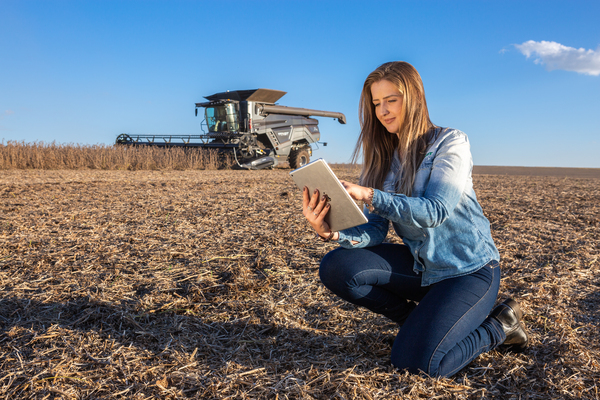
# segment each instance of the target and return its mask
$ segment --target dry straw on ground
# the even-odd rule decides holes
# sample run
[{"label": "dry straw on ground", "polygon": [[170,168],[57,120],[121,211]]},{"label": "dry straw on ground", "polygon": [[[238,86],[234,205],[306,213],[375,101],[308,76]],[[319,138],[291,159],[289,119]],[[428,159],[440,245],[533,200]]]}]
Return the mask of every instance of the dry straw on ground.
[{"label": "dry straw on ground", "polygon": [[[532,345],[524,354],[491,352],[480,357],[451,379],[434,379],[393,370],[389,363],[390,342],[397,328],[384,318],[356,308],[337,299],[320,284],[317,273],[319,260],[336,245],[317,242],[299,212],[300,195],[285,171],[200,171],[0,170],[0,399],[184,398],[215,399],[455,399],[487,398],[518,399],[578,398],[598,399],[600,377],[598,329],[600,325],[599,231],[600,180],[541,177],[474,175],[475,186],[503,259],[502,297],[513,296],[521,302]],[[354,180],[357,172],[338,169],[341,178]]]}]

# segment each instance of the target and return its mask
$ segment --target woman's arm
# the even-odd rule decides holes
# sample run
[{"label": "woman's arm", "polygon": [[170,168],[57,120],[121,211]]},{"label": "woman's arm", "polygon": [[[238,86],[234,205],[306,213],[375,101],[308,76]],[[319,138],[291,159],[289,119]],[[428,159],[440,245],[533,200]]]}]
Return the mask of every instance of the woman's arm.
[{"label": "woman's arm", "polygon": [[[432,165],[428,183],[421,197],[411,197],[401,194],[388,193],[378,190],[374,190],[372,204],[376,214],[391,221],[405,225],[423,228],[432,228],[440,225],[447,219],[459,202],[469,178],[472,167],[472,161],[468,139],[464,133],[456,131],[451,134],[440,144]],[[370,189],[368,188],[343,182],[353,199],[364,201]]]},{"label": "woman's arm", "polygon": [[375,192],[373,198],[373,206],[378,214],[383,217],[402,224],[422,228],[434,228],[443,223],[453,211],[459,202],[469,179],[472,167],[472,160],[468,138],[464,133],[457,131],[451,134],[441,143],[433,160],[428,182],[424,192],[421,197],[409,197],[402,194],[391,194],[379,191]]},{"label": "woman's arm", "polygon": [[306,186],[303,191],[303,214],[318,235],[325,239],[337,241],[342,246],[348,248],[356,248],[372,246],[379,244],[384,240],[387,235],[389,227],[389,221],[375,214],[365,213],[369,222],[362,225],[337,232],[332,232],[328,224],[324,219],[330,208],[330,204],[326,200],[324,195],[321,199],[318,189],[311,194]]},{"label": "woman's arm", "polygon": [[361,248],[373,246],[381,244],[386,238],[389,228],[389,221],[386,219],[376,214],[365,212],[368,222],[362,225],[356,227],[343,230],[339,232],[339,237],[337,240],[340,246],[347,248]]}]

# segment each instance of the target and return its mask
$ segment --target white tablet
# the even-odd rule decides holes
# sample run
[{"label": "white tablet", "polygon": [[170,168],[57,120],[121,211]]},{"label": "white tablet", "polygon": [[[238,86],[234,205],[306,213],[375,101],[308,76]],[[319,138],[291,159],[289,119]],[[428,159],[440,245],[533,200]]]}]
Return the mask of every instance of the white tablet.
[{"label": "white tablet", "polygon": [[329,225],[332,231],[338,231],[360,225],[369,221],[356,203],[350,196],[339,180],[326,162],[322,159],[318,159],[289,173],[298,187],[303,190],[304,186],[308,187],[311,196],[315,189],[318,189],[321,195],[327,195],[331,206],[330,210],[324,219]]}]

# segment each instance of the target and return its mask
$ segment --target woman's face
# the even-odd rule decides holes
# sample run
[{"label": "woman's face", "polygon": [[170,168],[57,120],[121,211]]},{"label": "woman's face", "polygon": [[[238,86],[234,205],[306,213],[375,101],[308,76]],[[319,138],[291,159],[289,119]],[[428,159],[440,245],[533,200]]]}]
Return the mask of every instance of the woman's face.
[{"label": "woman's face", "polygon": [[403,102],[403,97],[396,86],[388,80],[382,80],[372,84],[371,89],[372,101],[374,105],[377,118],[390,133],[398,134],[400,131],[401,117]]}]

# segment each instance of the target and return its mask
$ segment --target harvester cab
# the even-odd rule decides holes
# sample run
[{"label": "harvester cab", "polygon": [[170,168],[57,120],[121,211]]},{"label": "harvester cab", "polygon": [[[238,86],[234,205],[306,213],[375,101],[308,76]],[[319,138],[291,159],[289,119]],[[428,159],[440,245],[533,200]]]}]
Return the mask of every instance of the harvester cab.
[{"label": "harvester cab", "polygon": [[223,92],[204,97],[209,101],[196,104],[195,115],[199,114],[198,110],[203,108],[204,119],[201,123],[202,135],[149,135],[132,137],[126,134],[119,135],[116,143],[144,145],[197,147],[215,149],[219,151],[232,153],[237,164],[241,167],[251,169],[271,168],[283,162],[288,162],[291,168],[297,168],[308,163],[312,154],[312,145],[320,141],[320,133],[317,120],[309,117],[329,117],[337,119],[340,123],[345,124],[346,120],[343,113],[282,106],[274,104],[287,92],[267,89],[254,89]]}]

